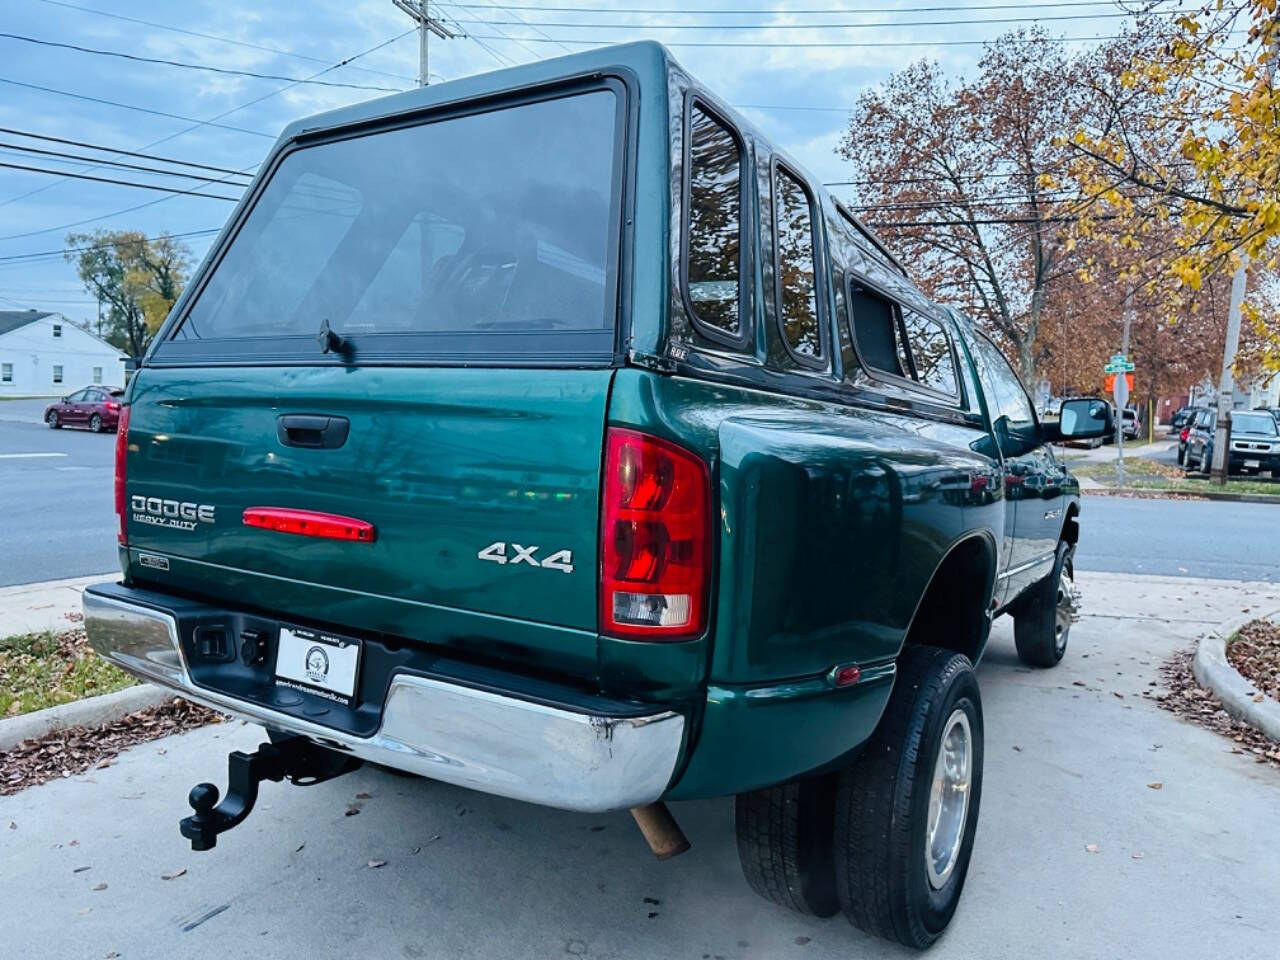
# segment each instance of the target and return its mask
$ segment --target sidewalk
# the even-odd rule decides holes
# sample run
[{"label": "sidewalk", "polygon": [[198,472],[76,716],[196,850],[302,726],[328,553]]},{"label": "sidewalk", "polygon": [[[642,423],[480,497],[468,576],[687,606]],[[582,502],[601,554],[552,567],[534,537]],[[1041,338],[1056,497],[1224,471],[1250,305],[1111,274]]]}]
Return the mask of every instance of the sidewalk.
[{"label": "sidewalk", "polygon": [[117,570],[92,576],[20,585],[0,588],[0,637],[47,631],[57,632],[72,628],[77,622],[69,619],[68,614],[81,614],[80,596],[84,587],[89,584],[118,577]]}]

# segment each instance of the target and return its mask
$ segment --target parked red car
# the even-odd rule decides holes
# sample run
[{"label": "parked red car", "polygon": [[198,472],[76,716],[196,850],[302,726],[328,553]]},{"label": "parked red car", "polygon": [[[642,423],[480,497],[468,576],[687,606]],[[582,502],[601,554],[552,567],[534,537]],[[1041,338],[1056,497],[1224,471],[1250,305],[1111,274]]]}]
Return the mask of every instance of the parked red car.
[{"label": "parked red car", "polygon": [[90,386],[63,398],[47,407],[43,419],[52,428],[57,429],[63,426],[84,426],[96,433],[106,430],[114,430],[118,427],[123,389],[98,386]]}]

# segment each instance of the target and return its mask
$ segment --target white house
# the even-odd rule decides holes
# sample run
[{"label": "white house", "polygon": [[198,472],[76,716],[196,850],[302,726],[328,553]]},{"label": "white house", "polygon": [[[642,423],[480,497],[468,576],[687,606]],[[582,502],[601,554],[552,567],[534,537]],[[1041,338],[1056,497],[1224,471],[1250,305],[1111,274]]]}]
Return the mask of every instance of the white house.
[{"label": "white house", "polygon": [[63,396],[91,384],[122,387],[125,382],[125,354],[57,314],[27,310],[23,311],[0,311],[0,396]]}]

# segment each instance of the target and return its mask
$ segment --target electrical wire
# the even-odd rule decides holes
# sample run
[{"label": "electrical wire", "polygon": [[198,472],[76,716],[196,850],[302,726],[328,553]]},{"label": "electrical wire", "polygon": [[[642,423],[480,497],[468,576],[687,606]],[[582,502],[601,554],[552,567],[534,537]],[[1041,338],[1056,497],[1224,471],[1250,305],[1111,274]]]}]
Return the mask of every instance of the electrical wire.
[{"label": "electrical wire", "polygon": [[[216,179],[202,174],[167,169],[112,160],[105,160],[81,154],[74,154],[19,144],[0,142],[0,149],[26,154],[35,154],[59,162],[77,162],[94,164],[95,168],[103,166],[118,169],[135,171],[171,177],[202,181],[208,183],[226,183],[225,177]],[[248,178],[250,174],[240,174],[235,175]],[[243,186],[248,185],[242,183],[230,185]]]},{"label": "electrical wire", "polygon": [[[37,258],[61,259],[68,253],[83,252],[135,241],[113,240],[99,243],[64,247],[59,249],[4,256],[0,256],[0,263],[32,262]],[[182,239],[219,233],[222,227],[215,227],[198,230],[163,234],[163,236],[175,239]],[[135,242],[154,241],[157,237],[143,237]]]},{"label": "electrical wire", "polygon": [[249,176],[238,170],[128,150],[116,147],[106,147],[101,145],[13,128],[0,127],[0,133],[99,151],[109,152],[116,156],[128,156],[188,167],[241,176]]},{"label": "electrical wire", "polygon": [[[171,32],[182,35],[219,42],[247,49],[270,53],[312,63],[325,64],[329,62],[324,58],[303,54],[297,52],[189,29],[177,27],[172,25],[78,5],[59,0],[39,0],[39,2],[83,13]],[[407,82],[413,82],[413,78],[406,76],[363,66],[352,66],[351,69],[368,74],[379,75]]]},{"label": "electrical wire", "polygon": [[47,174],[69,178],[165,192],[170,194],[191,196],[237,202],[239,198],[198,192],[184,189],[95,176],[88,174],[46,169],[27,165],[0,162],[0,168]]},{"label": "electrical wire", "polygon": [[[792,23],[713,24],[701,23],[602,23],[559,21],[539,21],[538,26],[554,29],[605,29],[610,30],[633,29],[672,31],[691,31],[704,30],[727,31],[766,30],[770,31],[791,30],[832,30],[893,29],[915,27],[981,26],[992,24],[1031,23],[1110,19],[1129,19],[1133,14],[1117,12],[1090,14],[1070,14],[1047,16],[1021,16],[981,19],[827,23],[816,24]],[[479,24],[489,26],[518,26],[521,21],[488,20],[477,18],[454,18],[458,24]],[[1179,11],[1162,11],[1156,16],[1175,16]],[[788,13],[785,9],[779,9],[778,14]],[[885,14],[897,12],[890,9]]]},{"label": "electrical wire", "polygon": [[[744,15],[819,15],[905,13],[1042,9],[1056,8],[1115,7],[1114,0],[1068,0],[1044,4],[1014,3],[970,4],[950,6],[925,6],[890,8],[847,8],[837,7],[797,9],[783,8],[740,8],[736,9],[672,7],[662,8],[633,8],[621,9],[614,7],[559,5],[555,6],[502,4],[504,9],[534,12],[620,14],[670,14],[739,16]],[[461,2],[453,6],[478,10],[482,5],[471,2]]]},{"label": "electrical wire", "polygon": [[41,39],[19,34],[0,32],[0,38],[23,42],[46,47],[63,49],[90,55],[112,57],[131,61],[259,79],[290,82],[296,84],[311,84],[323,86],[382,92],[404,92],[404,88],[358,84],[293,77],[276,74],[270,74],[162,58],[149,57],[118,51],[107,50],[68,43]]},{"label": "electrical wire", "polygon": [[[991,39],[975,39],[971,40],[927,40],[863,42],[859,41],[816,41],[812,42],[792,41],[781,42],[759,41],[736,42],[732,41],[662,41],[666,47],[677,48],[764,49],[769,48],[802,49],[901,48],[968,46],[987,45],[991,43]],[[607,46],[620,42],[616,39],[587,39],[522,37],[526,42],[572,44],[582,46]],[[1036,42],[1057,43],[1097,42],[1128,39],[1122,36],[1104,36],[1072,37],[1038,37]],[[490,35],[467,33],[468,38],[490,40],[511,39]]]}]

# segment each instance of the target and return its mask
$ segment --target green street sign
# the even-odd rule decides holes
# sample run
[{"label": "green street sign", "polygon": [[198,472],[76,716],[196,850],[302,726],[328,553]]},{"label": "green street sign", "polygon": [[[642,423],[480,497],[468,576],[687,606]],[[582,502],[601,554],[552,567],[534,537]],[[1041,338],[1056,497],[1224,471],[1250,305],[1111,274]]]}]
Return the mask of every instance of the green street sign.
[{"label": "green street sign", "polygon": [[1111,356],[1109,362],[1104,365],[1104,373],[1109,374],[1129,373],[1135,371],[1135,365],[1129,361],[1127,355],[1118,353]]}]

